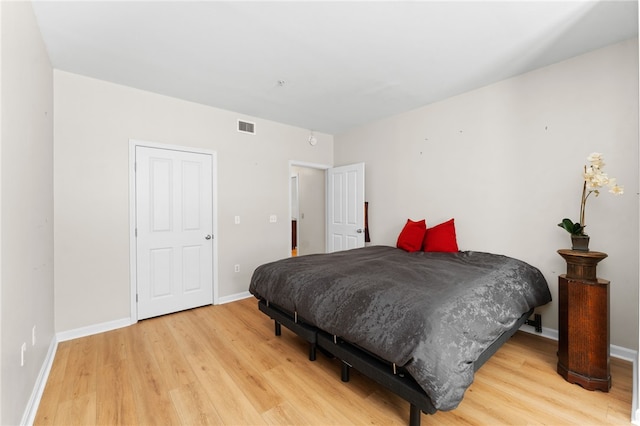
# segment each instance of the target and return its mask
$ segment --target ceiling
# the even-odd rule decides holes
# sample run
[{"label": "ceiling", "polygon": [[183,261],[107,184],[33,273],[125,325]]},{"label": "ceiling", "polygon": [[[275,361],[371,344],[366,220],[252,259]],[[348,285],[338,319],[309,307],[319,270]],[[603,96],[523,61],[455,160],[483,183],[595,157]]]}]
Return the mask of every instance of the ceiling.
[{"label": "ceiling", "polygon": [[629,1],[389,1],[201,1],[42,1],[32,3],[54,68],[237,112],[240,118],[257,117],[335,135],[377,119],[406,111],[638,35],[638,1]]}]

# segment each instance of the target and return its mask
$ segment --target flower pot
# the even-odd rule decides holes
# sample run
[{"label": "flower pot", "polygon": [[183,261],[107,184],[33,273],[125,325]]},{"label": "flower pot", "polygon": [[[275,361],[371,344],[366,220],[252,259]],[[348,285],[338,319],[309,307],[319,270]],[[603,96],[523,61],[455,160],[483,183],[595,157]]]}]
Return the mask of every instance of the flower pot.
[{"label": "flower pot", "polygon": [[585,235],[571,235],[572,245],[572,250],[581,251],[589,251],[589,236]]}]

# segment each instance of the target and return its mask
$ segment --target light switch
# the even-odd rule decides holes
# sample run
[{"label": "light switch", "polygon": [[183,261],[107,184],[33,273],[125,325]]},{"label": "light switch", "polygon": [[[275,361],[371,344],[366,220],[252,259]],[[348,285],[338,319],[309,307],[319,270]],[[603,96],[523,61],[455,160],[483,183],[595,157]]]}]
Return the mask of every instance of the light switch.
[{"label": "light switch", "polygon": [[240,224],[240,216],[236,215],[234,219],[235,224]]}]

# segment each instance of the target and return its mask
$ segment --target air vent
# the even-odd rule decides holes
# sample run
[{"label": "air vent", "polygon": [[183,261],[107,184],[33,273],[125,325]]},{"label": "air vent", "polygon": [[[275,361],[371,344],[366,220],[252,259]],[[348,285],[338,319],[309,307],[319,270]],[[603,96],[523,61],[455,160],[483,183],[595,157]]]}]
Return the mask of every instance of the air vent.
[{"label": "air vent", "polygon": [[254,134],[255,134],[255,123],[248,122],[240,120],[238,120],[238,131],[243,133]]}]

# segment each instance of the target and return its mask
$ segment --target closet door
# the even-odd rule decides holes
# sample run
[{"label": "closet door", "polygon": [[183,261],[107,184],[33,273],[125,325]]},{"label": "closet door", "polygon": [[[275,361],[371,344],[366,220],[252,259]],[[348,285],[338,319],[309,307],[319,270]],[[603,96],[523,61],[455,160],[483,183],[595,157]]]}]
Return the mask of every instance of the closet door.
[{"label": "closet door", "polygon": [[136,238],[137,304],[138,320],[213,303],[213,160],[210,154],[137,146],[136,151]]}]

